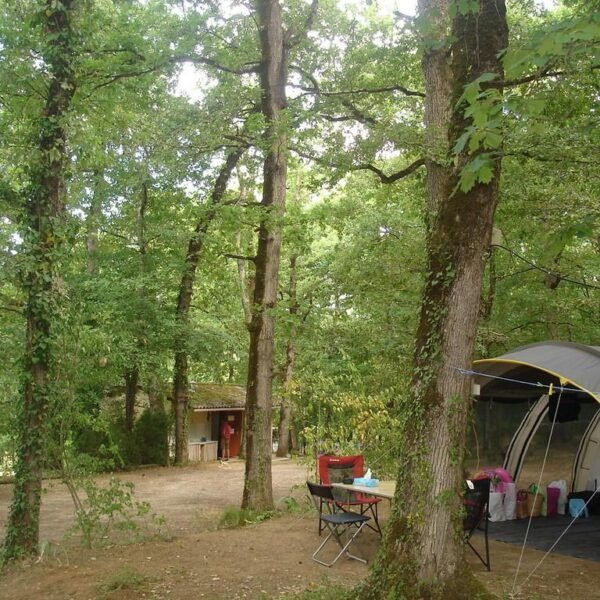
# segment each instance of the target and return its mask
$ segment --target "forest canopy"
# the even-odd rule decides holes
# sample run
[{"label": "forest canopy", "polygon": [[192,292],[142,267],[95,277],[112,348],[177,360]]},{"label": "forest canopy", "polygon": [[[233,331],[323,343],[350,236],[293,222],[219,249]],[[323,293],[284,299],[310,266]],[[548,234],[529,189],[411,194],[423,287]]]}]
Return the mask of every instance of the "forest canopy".
[{"label": "forest canopy", "polygon": [[[278,427],[282,450],[363,452],[384,472],[395,477],[408,440],[423,444],[430,432],[410,428],[437,405],[447,425],[450,398],[465,398],[465,414],[455,423],[464,439],[469,382],[455,369],[526,343],[552,339],[599,345],[600,238],[598,90],[600,23],[597,1],[564,0],[546,7],[532,0],[420,0],[411,15],[392,2],[293,1],[283,2],[8,0],[0,8],[0,345],[0,455],[14,458],[17,485],[6,546],[8,553],[35,548],[42,474],[52,470],[68,478],[80,469],[98,470],[148,462],[186,462],[188,391],[191,382],[232,383],[248,387],[248,424],[245,504],[268,508],[270,479],[259,473],[270,461],[272,424]],[[442,480],[436,492],[458,486],[460,471]],[[147,439],[160,439],[160,448],[146,452]]]}]

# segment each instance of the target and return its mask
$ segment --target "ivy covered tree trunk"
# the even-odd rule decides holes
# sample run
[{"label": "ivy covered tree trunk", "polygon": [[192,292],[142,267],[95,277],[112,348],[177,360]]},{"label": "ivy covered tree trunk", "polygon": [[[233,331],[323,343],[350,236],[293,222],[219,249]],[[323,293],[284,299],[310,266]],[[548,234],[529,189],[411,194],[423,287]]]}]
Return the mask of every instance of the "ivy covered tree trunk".
[{"label": "ivy covered tree trunk", "polygon": [[195,278],[205,235],[211,222],[216,214],[216,206],[221,202],[234,169],[246,150],[247,146],[242,146],[229,153],[222,167],[216,180],[212,191],[210,208],[198,222],[188,244],[184,268],[180,283],[176,311],[177,330],[175,348],[173,380],[173,407],[175,418],[175,464],[184,464],[188,459],[187,421],[189,384],[188,365],[189,314],[192,300]]},{"label": "ivy covered tree trunk", "polygon": [[249,327],[250,337],[247,394],[246,466],[242,507],[260,511],[271,509],[273,504],[271,466],[272,386],[273,373],[274,321],[272,310],[276,306],[281,242],[281,221],[285,208],[287,169],[287,140],[286,125],[283,118],[286,105],[287,62],[288,56],[280,6],[278,0],[257,0],[257,7],[262,53],[260,76],[262,99],[262,110],[267,126],[264,142],[266,155],[264,163],[262,204],[265,215],[261,221],[258,236],[258,245],[255,263],[255,282],[252,319]]},{"label": "ivy covered tree trunk", "polygon": [[507,47],[507,27],[504,0],[480,0],[467,6],[442,0],[419,0],[420,13],[429,25],[427,45],[422,64],[426,84],[427,176],[429,218],[427,244],[427,274],[416,341],[413,373],[408,400],[402,408],[407,413],[394,506],[381,550],[367,583],[360,591],[360,598],[472,598],[476,595],[465,565],[462,537],[462,508],[463,464],[470,399],[470,381],[458,370],[471,368],[479,312],[485,254],[490,244],[500,171],[499,156],[492,162],[490,178],[483,173],[479,182],[460,186],[459,181],[466,163],[485,156],[477,154],[453,156],[453,149],[470,122],[464,116],[464,105],[460,100],[466,86],[484,73],[495,73],[495,82],[503,81],[503,73],[498,54]]},{"label": "ivy covered tree trunk", "polygon": [[59,295],[56,269],[61,244],[65,189],[64,178],[68,160],[67,156],[65,119],[75,91],[75,80],[73,72],[73,33],[71,29],[71,19],[75,2],[71,0],[47,0],[41,8],[39,14],[43,32],[41,58],[48,73],[48,84],[44,108],[40,116],[36,140],[37,147],[29,171],[30,178],[25,209],[24,238],[28,254],[23,275],[23,284],[26,297],[26,330],[22,403],[18,412],[18,448],[15,469],[15,485],[5,541],[5,557],[11,559],[37,552],[39,533],[39,521],[47,423],[51,398],[50,373],[52,362],[52,325],[56,318]]}]

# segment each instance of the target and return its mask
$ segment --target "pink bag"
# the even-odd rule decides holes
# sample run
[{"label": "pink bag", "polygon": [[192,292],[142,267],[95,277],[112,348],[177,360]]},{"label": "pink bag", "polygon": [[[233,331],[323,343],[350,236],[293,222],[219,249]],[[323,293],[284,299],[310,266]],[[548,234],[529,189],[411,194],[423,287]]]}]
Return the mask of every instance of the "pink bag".
[{"label": "pink bag", "polygon": [[554,487],[547,487],[546,501],[547,503],[546,516],[550,517],[558,515],[558,505],[560,493],[560,488]]},{"label": "pink bag", "polygon": [[485,467],[472,478],[475,479],[488,478],[492,481],[491,491],[504,493],[506,491],[505,486],[506,483],[512,483],[513,481],[509,473],[503,467]]}]

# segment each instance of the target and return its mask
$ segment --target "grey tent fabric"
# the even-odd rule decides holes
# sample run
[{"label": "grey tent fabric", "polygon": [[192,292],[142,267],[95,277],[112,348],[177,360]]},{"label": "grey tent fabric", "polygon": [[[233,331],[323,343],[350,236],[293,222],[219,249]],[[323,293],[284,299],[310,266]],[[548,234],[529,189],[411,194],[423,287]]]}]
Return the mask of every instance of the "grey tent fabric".
[{"label": "grey tent fabric", "polygon": [[598,411],[589,424],[580,442],[572,470],[572,490],[596,489],[600,481],[600,411]]},{"label": "grey tent fabric", "polygon": [[538,429],[541,422],[548,413],[548,395],[543,395],[528,411],[514,435],[507,450],[503,466],[504,469],[510,474],[514,481],[518,480],[525,457],[529,448],[530,442]]},{"label": "grey tent fabric", "polygon": [[[491,380],[486,378],[486,374],[496,377],[505,377],[510,378],[509,374],[520,366],[528,369],[533,385],[536,381],[533,371],[537,371],[538,379],[540,372],[545,373],[548,380],[557,386],[562,379],[567,381],[567,386],[578,388],[600,402],[600,347],[560,341],[548,341],[520,347],[496,358],[475,360],[476,382],[485,387]],[[539,392],[532,389],[532,395],[539,396]]]}]

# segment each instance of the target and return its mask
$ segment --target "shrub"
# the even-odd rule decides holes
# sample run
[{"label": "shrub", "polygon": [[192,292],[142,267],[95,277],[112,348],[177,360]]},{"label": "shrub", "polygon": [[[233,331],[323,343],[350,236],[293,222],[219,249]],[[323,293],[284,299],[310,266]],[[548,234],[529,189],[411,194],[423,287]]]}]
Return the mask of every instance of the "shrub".
[{"label": "shrub", "polygon": [[135,439],[138,448],[140,464],[149,464],[168,465],[168,444],[169,418],[165,412],[147,409],[142,414],[136,422],[134,427]]},{"label": "shrub", "polygon": [[141,452],[136,438],[135,431],[129,432],[125,429],[124,418],[120,417],[110,425],[110,436],[113,442],[118,447],[118,453],[121,459],[123,467],[133,467],[141,464]]},{"label": "shrub", "polygon": [[133,431],[129,432],[125,429],[125,424],[122,416],[115,418],[103,428],[100,423],[85,423],[74,433],[73,440],[74,445],[79,454],[85,454],[95,458],[104,460],[113,459],[107,468],[114,468],[114,459],[117,458],[117,466],[121,468],[127,468],[145,464],[167,465],[169,456],[168,449],[169,418],[165,412],[147,409],[141,415],[134,424]]},{"label": "shrub", "polygon": [[[89,477],[76,480],[65,480],[74,502],[76,513],[76,522],[71,531],[81,532],[83,544],[89,548],[105,543],[110,533],[116,531],[127,534],[133,539],[145,539],[162,536],[162,529],[165,524],[164,518],[151,512],[151,507],[149,503],[135,500],[134,493],[134,484],[130,482],[123,482],[113,477],[109,480],[108,485],[101,486]],[[80,492],[84,492],[84,498],[80,498]]]}]

